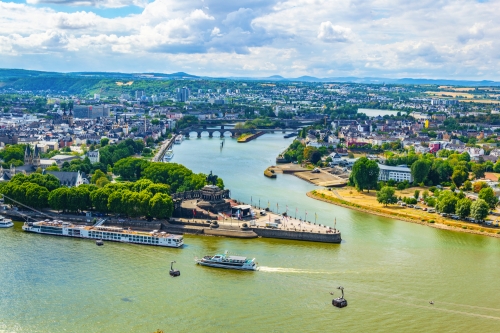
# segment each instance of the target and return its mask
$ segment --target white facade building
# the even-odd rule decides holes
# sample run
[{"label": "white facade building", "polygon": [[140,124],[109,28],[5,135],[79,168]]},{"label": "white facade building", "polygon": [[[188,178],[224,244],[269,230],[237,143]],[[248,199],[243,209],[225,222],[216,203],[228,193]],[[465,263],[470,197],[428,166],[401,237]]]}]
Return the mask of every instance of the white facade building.
[{"label": "white facade building", "polygon": [[379,177],[379,181],[384,181],[393,180],[397,182],[402,182],[406,180],[411,183],[413,180],[411,173],[411,169],[407,167],[395,166],[390,166],[378,164],[380,170]]},{"label": "white facade building", "polygon": [[94,151],[90,151],[87,153],[87,157],[88,157],[91,163],[98,163],[100,158],[99,151],[100,150],[96,150]]}]

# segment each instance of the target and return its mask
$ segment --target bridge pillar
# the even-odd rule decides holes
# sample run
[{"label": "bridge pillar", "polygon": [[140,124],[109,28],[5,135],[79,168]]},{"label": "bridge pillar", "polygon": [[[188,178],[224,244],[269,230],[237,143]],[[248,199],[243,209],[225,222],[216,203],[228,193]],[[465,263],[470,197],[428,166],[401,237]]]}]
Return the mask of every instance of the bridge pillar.
[{"label": "bridge pillar", "polygon": [[220,134],[220,138],[223,138],[224,136],[224,132],[221,131]]},{"label": "bridge pillar", "polygon": [[201,138],[201,132],[197,132],[197,138]]},{"label": "bridge pillar", "polygon": [[212,138],[213,136],[213,132],[211,131],[209,131],[209,138]]},{"label": "bridge pillar", "polygon": [[183,135],[187,138],[189,138],[190,137],[189,132],[188,132]]}]

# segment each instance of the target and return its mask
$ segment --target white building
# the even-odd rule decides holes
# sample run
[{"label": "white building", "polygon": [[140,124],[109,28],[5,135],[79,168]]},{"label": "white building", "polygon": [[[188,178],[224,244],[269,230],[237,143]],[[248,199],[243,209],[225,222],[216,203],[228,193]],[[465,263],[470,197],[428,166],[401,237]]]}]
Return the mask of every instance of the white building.
[{"label": "white building", "polygon": [[98,149],[94,151],[89,151],[87,154],[87,156],[89,159],[91,163],[98,163],[100,159],[99,151]]},{"label": "white building", "polygon": [[401,182],[406,180],[411,183],[413,180],[411,173],[411,169],[407,167],[399,166],[390,166],[378,164],[380,171],[379,176],[379,180],[382,181],[395,180],[393,181]]}]

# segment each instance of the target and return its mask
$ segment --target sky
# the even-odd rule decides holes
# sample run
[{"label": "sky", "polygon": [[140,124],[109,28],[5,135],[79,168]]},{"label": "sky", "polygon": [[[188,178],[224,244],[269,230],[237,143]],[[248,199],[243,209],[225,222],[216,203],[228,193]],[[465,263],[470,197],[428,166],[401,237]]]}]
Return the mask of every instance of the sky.
[{"label": "sky", "polygon": [[0,0],[0,68],[17,68],[64,72],[80,71],[186,73],[217,77],[263,77],[273,75],[296,77],[307,75],[319,77],[348,77],[427,78],[485,80],[500,80],[500,0],[225,0],[15,0],[11,2]]}]

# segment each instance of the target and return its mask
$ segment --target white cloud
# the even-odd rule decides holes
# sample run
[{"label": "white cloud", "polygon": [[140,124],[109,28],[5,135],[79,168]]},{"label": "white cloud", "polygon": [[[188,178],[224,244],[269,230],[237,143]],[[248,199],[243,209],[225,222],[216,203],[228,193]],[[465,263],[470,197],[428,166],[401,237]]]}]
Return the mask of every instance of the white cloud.
[{"label": "white cloud", "polygon": [[[377,76],[413,76],[494,79],[500,80],[500,26],[495,13],[500,12],[500,0],[481,3],[474,0],[422,0],[417,2],[401,0],[243,0],[230,2],[217,0],[92,0],[31,0],[23,4],[0,1],[0,66],[25,67],[32,63],[44,70],[177,71],[184,68],[201,69],[200,75],[233,75],[256,76],[271,74],[281,74],[285,76],[314,75],[319,77],[342,75]],[[132,7],[143,7],[141,13],[112,17],[102,17],[98,13],[109,14],[113,11],[105,8]],[[37,62],[25,60],[35,54]],[[100,8],[97,12],[81,5]],[[70,8],[63,12],[53,8]]]},{"label": "white cloud", "polygon": [[322,41],[332,43],[343,42],[347,42],[350,40],[351,30],[350,28],[342,27],[343,26],[334,25],[329,21],[321,22],[318,32],[317,38]]}]

